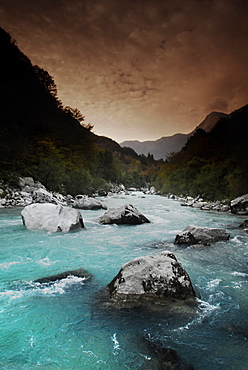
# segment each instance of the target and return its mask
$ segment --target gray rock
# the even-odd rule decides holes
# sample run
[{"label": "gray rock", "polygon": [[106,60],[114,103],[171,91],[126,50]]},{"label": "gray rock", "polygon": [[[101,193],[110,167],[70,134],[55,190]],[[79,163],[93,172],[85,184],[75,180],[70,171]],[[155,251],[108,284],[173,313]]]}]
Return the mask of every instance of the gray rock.
[{"label": "gray rock", "polygon": [[67,205],[67,200],[62,194],[49,192],[45,188],[40,182],[35,182],[32,178],[26,177],[22,178],[20,176],[17,182],[18,188],[10,187],[6,185],[0,184],[0,186],[4,186],[4,189],[0,188],[0,195],[2,189],[2,194],[0,198],[0,207],[7,207],[20,206],[24,207],[33,203],[52,203],[64,205]]},{"label": "gray rock", "polygon": [[66,200],[67,204],[71,204],[71,206],[74,202],[74,200],[73,195],[72,197],[69,193],[66,197]]},{"label": "gray rock", "polygon": [[24,207],[33,203],[33,199],[31,194],[29,193],[28,193],[21,191],[20,194],[20,198],[18,202],[16,202],[16,206],[22,206]]},{"label": "gray rock", "polygon": [[79,211],[76,210],[69,207],[63,207],[62,205],[58,205],[47,203],[35,203],[25,207],[21,213],[24,225],[29,229],[40,229],[55,232],[61,231],[63,232],[67,232],[75,229],[79,229],[84,227],[82,216]]},{"label": "gray rock", "polygon": [[34,186],[39,189],[42,188],[43,189],[47,189],[45,187],[41,182],[37,181],[38,182],[35,182]]},{"label": "gray rock", "polygon": [[180,206],[187,206],[207,211],[211,211],[228,212],[230,209],[230,201],[226,199],[227,200],[213,202],[209,202],[205,201],[201,198],[198,197],[194,199],[195,198],[189,197],[176,199],[182,202]]},{"label": "gray rock", "polygon": [[150,256],[138,257],[123,265],[120,271],[108,286],[111,300],[123,306],[135,307],[136,306],[149,305],[149,303],[164,305],[168,304],[171,300],[176,299],[183,300],[195,298],[195,293],[189,277],[187,273],[171,252],[165,251],[156,256]]},{"label": "gray rock", "polygon": [[220,211],[222,212],[226,212],[230,211],[230,206],[226,205],[222,205]]},{"label": "gray rock", "polygon": [[149,361],[152,366],[153,362],[155,366],[144,368],[144,370],[149,368],[152,369],[154,368],[162,370],[162,369],[167,370],[194,370],[194,367],[192,365],[188,365],[183,362],[176,351],[172,348],[163,346],[162,342],[152,340],[152,337],[141,337],[139,343],[145,344],[149,352],[149,357],[152,359]]},{"label": "gray rock", "polygon": [[55,282],[55,281],[67,278],[69,276],[75,276],[84,278],[88,280],[92,278],[92,276],[89,272],[82,268],[78,268],[80,269],[66,271],[62,273],[57,274],[50,276],[41,278],[34,281],[42,284],[44,283],[48,283]]},{"label": "gray rock", "polygon": [[127,204],[119,208],[113,209],[112,209],[108,211],[102,216],[97,219],[97,221],[101,224],[115,224],[119,225],[123,224],[136,225],[150,222],[146,217],[137,210],[137,208],[130,204]]},{"label": "gray rock", "polygon": [[246,220],[238,226],[241,228],[246,229],[248,228],[248,220]]},{"label": "gray rock", "polygon": [[149,191],[150,194],[156,194],[157,192],[155,187],[153,186],[152,186]]},{"label": "gray rock", "polygon": [[34,194],[32,193],[38,189],[34,186],[25,185],[22,189],[22,191],[27,193],[31,193]]},{"label": "gray rock", "polygon": [[83,195],[77,195],[72,206],[74,208],[86,210],[93,210],[102,209],[106,209],[108,208],[99,201],[94,198],[85,196]]},{"label": "gray rock", "polygon": [[213,206],[213,203],[210,202],[206,204],[202,207],[201,206],[201,210],[206,210],[207,211],[212,210]]},{"label": "gray rock", "polygon": [[53,193],[52,194],[52,199],[53,203],[58,204],[60,204],[66,206],[68,204],[67,199],[66,197],[59,193],[55,193],[57,192]]},{"label": "gray rock", "polygon": [[52,193],[42,188],[34,189],[32,197],[33,197],[33,202],[36,203],[48,203],[52,202]]},{"label": "gray rock", "polygon": [[24,187],[26,183],[25,184],[25,180],[21,177],[19,177],[17,183],[18,186],[22,188]]},{"label": "gray rock", "polygon": [[230,238],[230,234],[224,229],[212,228],[196,226],[187,226],[183,231],[176,236],[175,240],[175,244],[185,244],[189,245],[198,244],[203,244],[207,245],[211,242],[224,241],[228,240]]},{"label": "gray rock", "polygon": [[243,229],[247,234],[248,232],[248,220],[245,220],[244,222],[239,225],[239,227]]},{"label": "gray rock", "polygon": [[192,207],[195,208],[199,208],[200,209],[205,206],[206,206],[207,202],[200,201],[196,201],[192,203]]},{"label": "gray rock", "polygon": [[248,194],[245,194],[232,200],[230,205],[231,211],[232,213],[240,215],[248,215]]},{"label": "gray rock", "polygon": [[22,179],[22,180],[25,184],[26,185],[33,187],[35,184],[33,178],[29,177],[25,177],[23,178]]}]

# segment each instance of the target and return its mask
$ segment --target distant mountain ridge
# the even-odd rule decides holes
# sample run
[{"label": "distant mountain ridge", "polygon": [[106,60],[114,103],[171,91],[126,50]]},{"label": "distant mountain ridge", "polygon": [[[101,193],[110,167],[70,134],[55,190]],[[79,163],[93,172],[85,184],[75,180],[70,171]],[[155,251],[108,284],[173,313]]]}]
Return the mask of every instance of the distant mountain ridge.
[{"label": "distant mountain ridge", "polygon": [[214,111],[209,114],[193,131],[188,134],[184,134],[178,133],[171,136],[163,137],[157,140],[153,141],[147,141],[141,142],[136,140],[125,141],[119,144],[123,147],[129,147],[133,149],[138,155],[143,154],[147,156],[149,153],[153,155],[155,159],[165,159],[167,155],[173,152],[177,152],[181,150],[186,143],[189,137],[198,129],[202,129],[207,132],[211,131],[216,124],[220,119],[228,116],[228,114],[223,113]]}]

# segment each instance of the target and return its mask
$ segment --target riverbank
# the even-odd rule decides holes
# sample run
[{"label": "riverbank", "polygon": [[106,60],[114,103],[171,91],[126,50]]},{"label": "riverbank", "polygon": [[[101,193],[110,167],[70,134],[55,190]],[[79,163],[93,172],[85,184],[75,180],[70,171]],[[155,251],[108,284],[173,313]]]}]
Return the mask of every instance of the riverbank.
[{"label": "riverbank", "polygon": [[198,196],[195,198],[189,196],[185,197],[177,196],[173,194],[168,194],[168,198],[170,199],[174,199],[180,202],[181,202],[181,206],[186,206],[196,208],[203,210],[210,210],[222,212],[226,212],[231,211],[231,200],[227,199],[220,201],[219,200],[210,202],[205,200],[200,196]]},{"label": "riverbank", "polygon": [[[88,198],[86,195],[77,195],[74,197],[71,195],[64,195],[60,193],[56,192],[52,192],[46,189],[44,185],[37,181],[37,182],[31,177],[19,177],[16,184],[12,185],[7,184],[0,180],[0,208],[23,207],[35,203],[51,203],[65,205],[70,205],[74,204],[77,198],[82,197]],[[134,188],[127,189],[121,184],[118,185],[114,184],[110,184],[110,192],[107,192],[101,189],[92,192],[93,197],[99,196],[116,195],[128,195],[138,190],[139,189]],[[140,189],[144,194],[156,194],[156,191],[154,187],[144,188]]]},{"label": "riverbank", "polygon": [[219,200],[215,201],[205,201],[202,197],[198,196],[195,198],[189,196],[187,197],[180,197],[172,194],[168,194],[167,197],[170,199],[174,199],[180,202],[182,206],[196,208],[205,211],[229,212],[238,215],[248,215],[248,194],[241,195],[241,196],[234,199],[233,200],[227,199],[220,201]]},{"label": "riverbank", "polygon": [[[34,181],[33,177],[19,177],[15,185],[9,185],[0,180],[0,208],[23,207],[35,203],[51,203],[65,205],[72,205],[78,201],[78,197],[88,198],[86,195],[77,195],[74,197],[70,195],[64,195],[60,193],[47,190],[44,185],[39,182]],[[206,201],[200,195],[195,198],[188,196],[185,197],[172,194],[167,194],[168,199],[173,199],[180,202],[181,206],[196,208],[204,211],[229,212],[239,215],[248,215],[248,194],[245,194],[232,200],[230,199],[211,201]],[[127,189],[121,184],[110,184],[110,191],[108,193],[101,189],[93,192],[92,197],[100,196],[115,195],[119,196],[132,194],[136,191],[140,191],[144,194],[160,195],[159,194],[154,187],[138,189],[132,188]]]}]

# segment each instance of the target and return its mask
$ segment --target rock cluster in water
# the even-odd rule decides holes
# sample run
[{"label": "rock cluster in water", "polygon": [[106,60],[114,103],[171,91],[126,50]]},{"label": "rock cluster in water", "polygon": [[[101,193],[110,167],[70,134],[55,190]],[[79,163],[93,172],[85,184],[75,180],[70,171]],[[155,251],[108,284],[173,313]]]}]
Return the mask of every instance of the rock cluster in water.
[{"label": "rock cluster in water", "polygon": [[174,199],[181,202],[181,206],[187,206],[207,211],[209,210],[222,212],[226,212],[231,211],[231,213],[239,215],[248,215],[248,194],[245,194],[236,198],[232,200],[226,199],[226,200],[210,202],[205,200],[199,196],[195,198],[189,196],[187,197],[179,197],[170,193],[168,196],[169,199]]},{"label": "rock cluster in water", "polygon": [[118,273],[108,286],[110,298],[113,304],[122,307],[133,307],[150,305],[148,303],[163,305],[174,299],[185,300],[195,298],[195,293],[191,281],[186,271],[178,261],[173,253],[165,251],[156,256],[148,256],[138,257],[130,261],[123,265]]},{"label": "rock cluster in water", "polygon": [[170,199],[174,199],[181,202],[181,206],[186,206],[196,208],[203,210],[210,210],[222,212],[226,212],[230,211],[230,200],[226,199],[227,200],[210,202],[204,200],[204,199],[199,196],[195,198],[189,196],[187,197],[179,197],[175,195],[169,193],[168,198]]},{"label": "rock cluster in water", "polygon": [[30,177],[20,177],[15,187],[8,186],[2,183],[0,185],[0,207],[10,207],[17,206],[24,207],[33,203],[50,203],[66,205],[67,203],[67,198],[60,193],[52,192],[48,191],[40,182],[36,182]]}]

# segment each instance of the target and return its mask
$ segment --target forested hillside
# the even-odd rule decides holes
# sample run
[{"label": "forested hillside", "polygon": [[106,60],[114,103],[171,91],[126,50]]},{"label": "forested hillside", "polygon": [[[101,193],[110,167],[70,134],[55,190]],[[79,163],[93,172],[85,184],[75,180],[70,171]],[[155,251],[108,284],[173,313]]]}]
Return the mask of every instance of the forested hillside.
[{"label": "forested hillside", "polygon": [[65,107],[58,97],[55,82],[48,72],[37,66],[33,66],[30,60],[19,49],[16,43],[7,32],[0,28],[0,100],[1,104],[0,117],[0,154],[1,158],[0,179],[11,182],[18,176],[32,176],[35,180],[40,181],[49,189],[72,194],[87,193],[92,189],[107,188],[109,182],[122,183],[127,186],[144,186],[151,181],[148,168],[156,166],[156,162],[152,159],[137,155],[132,149],[122,148],[117,143],[110,139],[98,136],[91,132],[92,127],[84,124],[84,116],[77,108]]},{"label": "forested hillside", "polygon": [[183,149],[179,152],[171,155],[160,168],[155,182],[156,186],[164,193],[171,192],[178,195],[190,195],[195,196],[200,195],[207,199],[217,199],[232,198],[248,192],[248,104],[226,117],[222,117],[213,129],[207,133],[203,129],[198,129],[193,136],[190,137]]}]

